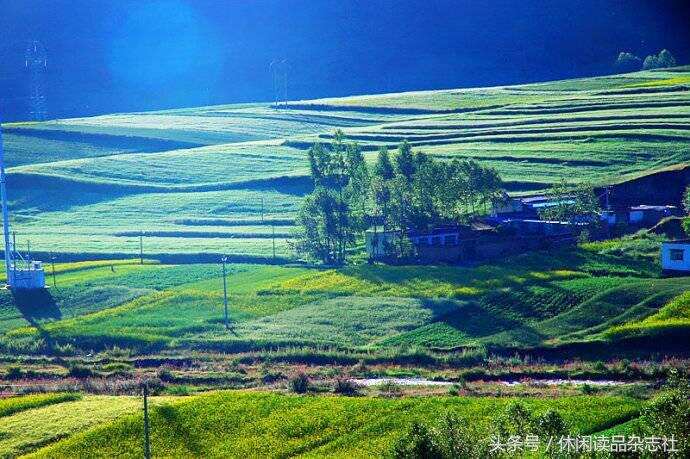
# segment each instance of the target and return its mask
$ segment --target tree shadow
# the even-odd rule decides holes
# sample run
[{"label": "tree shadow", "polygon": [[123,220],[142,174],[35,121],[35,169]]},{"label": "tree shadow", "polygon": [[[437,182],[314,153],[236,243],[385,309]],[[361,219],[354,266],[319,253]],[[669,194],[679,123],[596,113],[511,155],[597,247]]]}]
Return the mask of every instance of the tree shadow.
[{"label": "tree shadow", "polygon": [[15,306],[27,322],[33,326],[37,326],[42,322],[50,320],[58,320],[62,318],[61,312],[55,300],[48,289],[15,290],[11,291],[14,301]]}]

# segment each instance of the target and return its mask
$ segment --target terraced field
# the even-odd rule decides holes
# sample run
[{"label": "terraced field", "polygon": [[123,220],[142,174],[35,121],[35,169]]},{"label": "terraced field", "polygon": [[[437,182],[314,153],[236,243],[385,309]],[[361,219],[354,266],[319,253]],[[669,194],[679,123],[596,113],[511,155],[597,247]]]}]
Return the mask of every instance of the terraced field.
[{"label": "terraced field", "polygon": [[589,244],[583,247],[550,252],[548,258],[538,252],[475,268],[434,267],[421,271],[415,267],[358,266],[334,270],[247,264],[231,265],[228,278],[231,331],[224,329],[222,283],[218,264],[174,265],[125,261],[57,264],[54,287],[42,292],[20,295],[0,292],[0,347],[8,352],[51,353],[63,346],[84,352],[114,348],[131,349],[133,353],[189,350],[239,352],[303,347],[311,355],[327,354],[332,350],[355,353],[368,352],[381,355],[418,349],[427,352],[483,347],[503,349],[555,346],[576,343],[601,343],[628,339],[620,330],[643,326],[655,327],[659,339],[687,331],[686,319],[672,311],[684,310],[690,278],[659,279],[658,239],[618,240],[613,251],[610,243]]},{"label": "terraced field", "polygon": [[605,184],[659,168],[688,161],[690,130],[690,67],[613,76],[504,87],[429,91],[291,102],[288,109],[275,110],[266,104],[229,105],[5,125],[10,194],[20,244],[30,241],[35,251],[77,256],[127,256],[138,252],[138,233],[145,231],[145,248],[150,255],[230,254],[237,259],[264,261],[275,259],[290,259],[288,243],[291,224],[301,197],[309,190],[305,150],[315,141],[328,141],[336,127],[344,130],[348,137],[360,143],[370,159],[381,144],[392,148],[407,139],[415,148],[440,158],[475,158],[498,169],[513,192],[537,192],[564,178]]}]

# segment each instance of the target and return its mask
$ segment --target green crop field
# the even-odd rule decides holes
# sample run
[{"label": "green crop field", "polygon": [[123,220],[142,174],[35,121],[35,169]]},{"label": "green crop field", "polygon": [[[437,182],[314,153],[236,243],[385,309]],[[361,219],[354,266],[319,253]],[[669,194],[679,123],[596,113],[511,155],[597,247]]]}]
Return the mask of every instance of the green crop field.
[{"label": "green crop field", "polygon": [[[12,396],[0,400],[0,457],[130,457],[142,455],[143,433],[139,394],[142,381],[149,381],[156,396],[152,399],[152,445],[155,457],[365,457],[385,455],[414,421],[432,422],[449,410],[487,437],[508,405],[518,399],[537,414],[556,409],[572,433],[631,433],[646,402],[675,369],[687,370],[687,350],[678,349],[690,336],[690,277],[663,278],[658,260],[662,237],[647,233],[520,255],[475,266],[395,266],[355,263],[335,269],[296,264],[290,243],[301,200],[311,189],[306,151],[315,142],[330,142],[336,129],[360,144],[369,162],[381,146],[395,148],[402,140],[438,159],[471,158],[498,169],[511,193],[537,193],[564,179],[600,184],[617,183],[653,170],[685,163],[690,159],[690,67],[504,87],[458,89],[297,101],[278,111],[267,104],[226,105],[4,125],[10,204],[18,245],[45,261],[48,288],[36,292],[0,290],[0,392]],[[427,384],[359,386],[359,397],[346,397],[348,380],[386,377],[423,378]],[[228,324],[225,320],[221,255],[227,255]],[[300,378],[307,378],[309,387],[300,389]]]},{"label": "green crop field", "polygon": [[678,330],[685,319],[675,311],[686,307],[685,296],[674,299],[690,288],[688,278],[661,279],[657,263],[658,239],[644,238],[594,243],[544,254],[536,252],[473,268],[465,267],[359,266],[332,269],[242,264],[229,265],[228,283],[231,331],[224,329],[221,271],[217,264],[172,265],[121,261],[57,264],[55,279],[57,285],[39,293],[13,295],[5,291],[0,297],[0,343],[7,351],[46,352],[54,346],[68,346],[85,351],[102,350],[114,346],[140,352],[193,349],[235,351],[306,347],[313,355],[333,349],[382,353],[415,349],[450,349],[465,346],[522,347],[617,339],[620,329],[665,324]]},{"label": "green crop field", "polygon": [[[157,401],[151,417],[152,451],[155,457],[284,457],[298,455],[313,457],[373,457],[385,454],[413,420],[432,421],[444,412],[451,412],[479,426],[487,437],[490,433],[490,420],[504,410],[515,398],[473,398],[431,397],[399,399],[330,397],[326,396],[304,397],[252,392],[219,392],[180,400]],[[66,457],[83,456],[86,450],[89,457],[141,457],[143,448],[143,432],[141,415],[129,415],[113,421],[107,421],[116,409],[124,414],[132,410],[130,398],[119,402],[107,397],[86,397],[82,402],[73,402],[75,410],[87,405],[100,406],[101,415],[90,422],[95,427],[58,441],[51,433],[59,430],[72,433],[75,426],[71,416],[49,426],[49,431],[36,440],[35,451],[28,457]],[[573,430],[583,434],[594,433],[625,422],[636,416],[640,407],[640,401],[622,397],[600,396],[548,399],[522,398],[521,403],[538,413],[551,408],[560,412]],[[36,412],[34,430],[48,427],[49,412]],[[25,443],[14,448],[27,450]]]},{"label": "green crop field", "polygon": [[406,139],[417,149],[443,159],[472,157],[498,169],[512,192],[537,192],[564,178],[604,184],[651,170],[688,161],[690,132],[690,70],[683,67],[670,71],[658,70],[611,76],[513,86],[414,92],[291,102],[288,109],[275,110],[267,104],[227,105],[4,125],[14,226],[21,244],[31,243],[36,251],[78,256],[127,256],[138,252],[138,234],[144,230],[145,248],[149,254],[226,254],[261,261],[274,257],[288,260],[292,255],[288,245],[299,200],[310,188],[305,150],[316,141],[328,141],[337,128],[363,147],[369,158],[380,145],[393,146]]}]

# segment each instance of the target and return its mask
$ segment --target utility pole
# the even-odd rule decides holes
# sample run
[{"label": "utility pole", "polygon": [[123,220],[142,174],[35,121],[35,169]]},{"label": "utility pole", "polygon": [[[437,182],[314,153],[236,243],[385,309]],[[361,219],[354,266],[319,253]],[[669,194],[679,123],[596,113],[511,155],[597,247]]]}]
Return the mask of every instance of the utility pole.
[{"label": "utility pole", "polygon": [[223,255],[222,260],[223,282],[224,304],[224,318],[225,326],[226,330],[229,330],[228,307],[227,292],[227,287],[226,276],[227,274],[226,269],[226,265],[227,257]]},{"label": "utility pole", "polygon": [[150,438],[149,428],[148,405],[148,382],[145,382],[143,387],[144,409],[144,434],[145,438],[144,453],[145,459],[151,459]]},{"label": "utility pole", "polygon": [[141,231],[140,234],[139,240],[140,264],[143,265],[143,231]]},{"label": "utility pole", "polygon": [[[14,253],[16,253],[16,231],[12,231],[13,239],[11,252],[15,252],[12,254],[14,257]],[[16,280],[16,276],[17,264],[15,260],[12,264],[13,268],[13,280]],[[8,223],[5,224],[8,225]]]}]

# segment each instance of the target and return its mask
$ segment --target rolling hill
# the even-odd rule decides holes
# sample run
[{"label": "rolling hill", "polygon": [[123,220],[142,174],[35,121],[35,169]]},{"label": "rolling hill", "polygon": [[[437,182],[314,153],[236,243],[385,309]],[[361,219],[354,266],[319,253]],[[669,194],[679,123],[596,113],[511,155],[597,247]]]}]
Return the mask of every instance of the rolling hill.
[{"label": "rolling hill", "polygon": [[343,129],[349,139],[358,141],[370,159],[382,144],[393,148],[405,138],[417,149],[440,158],[474,158],[498,169],[512,192],[537,192],[564,178],[601,184],[633,177],[650,170],[686,162],[690,154],[690,67],[675,68],[629,74],[515,86],[415,92],[290,102],[287,109],[276,110],[267,104],[229,105],[4,125],[14,226],[22,245],[29,239],[35,251],[83,257],[121,256],[138,252],[138,235],[145,230],[145,251],[152,255],[228,253],[241,260],[272,261],[274,232],[276,260],[290,258],[288,243],[292,221],[301,198],[310,188],[305,150],[316,141],[327,142],[335,129]]}]

